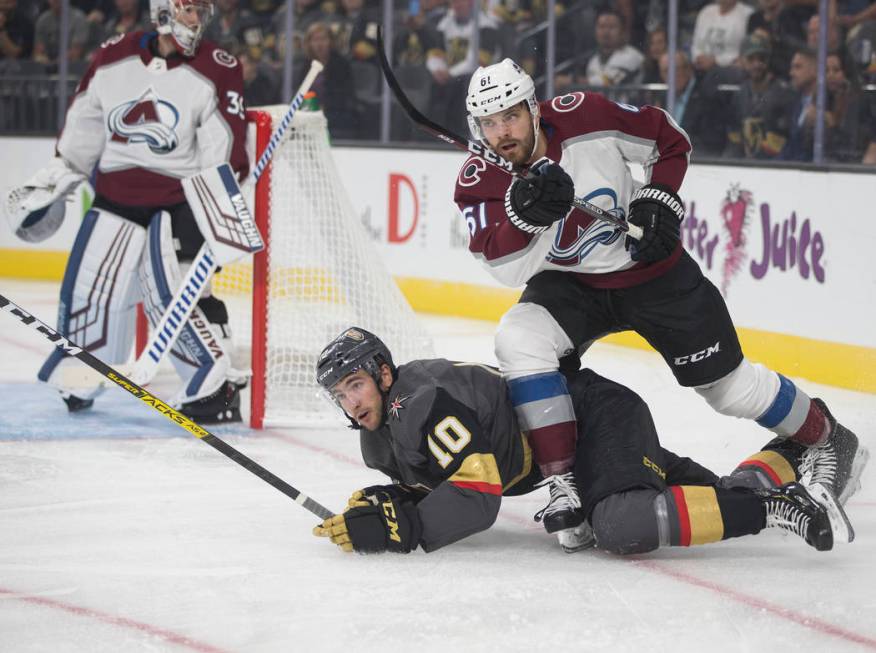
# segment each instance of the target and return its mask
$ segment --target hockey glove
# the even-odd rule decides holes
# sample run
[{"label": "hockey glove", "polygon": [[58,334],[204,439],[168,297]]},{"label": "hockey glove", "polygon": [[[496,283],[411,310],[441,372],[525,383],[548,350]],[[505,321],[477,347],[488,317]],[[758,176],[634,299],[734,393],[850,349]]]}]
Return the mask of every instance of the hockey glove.
[{"label": "hockey glove", "polygon": [[533,164],[524,176],[514,178],[506,193],[505,200],[505,210],[513,225],[524,232],[536,234],[545,231],[555,222],[565,217],[571,210],[574,197],[574,188],[572,179],[559,165],[544,157]]},{"label": "hockey glove", "polygon": [[627,236],[624,247],[630,252],[633,261],[655,262],[665,259],[673,252],[680,239],[680,225],[684,215],[684,208],[679,196],[668,187],[661,184],[645,185],[635,192],[629,207],[628,222],[643,228],[643,236],[639,241]]},{"label": "hockey glove", "polygon": [[313,535],[320,537],[328,537],[345,552],[376,553],[387,551],[398,553],[408,553],[417,547],[422,530],[416,507],[412,502],[388,499],[377,505],[373,505],[351,508],[341,514],[330,517],[314,528]]},{"label": "hockey glove", "polygon": [[352,508],[378,505],[387,500],[393,500],[399,502],[404,502],[408,501],[416,503],[425,496],[425,492],[403,484],[391,484],[389,485],[380,485],[370,486],[354,492],[349,499],[346,510]]}]

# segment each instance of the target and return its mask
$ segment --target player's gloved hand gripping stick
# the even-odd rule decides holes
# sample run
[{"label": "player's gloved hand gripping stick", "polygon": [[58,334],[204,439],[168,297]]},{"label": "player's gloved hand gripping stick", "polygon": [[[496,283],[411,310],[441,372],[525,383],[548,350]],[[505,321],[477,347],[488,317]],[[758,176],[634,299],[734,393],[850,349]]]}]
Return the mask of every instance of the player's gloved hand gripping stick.
[{"label": "player's gloved hand gripping stick", "polygon": [[[467,139],[430,120],[416,109],[404,93],[393,73],[385,52],[383,37],[383,27],[378,26],[377,38],[379,61],[387,83],[400,105],[417,126],[448,143],[482,158],[488,163],[505,171],[513,176],[517,176],[512,164],[481,143]],[[644,232],[641,228],[581,198],[573,197],[572,205],[594,219],[610,223],[633,239],[640,240]]]}]

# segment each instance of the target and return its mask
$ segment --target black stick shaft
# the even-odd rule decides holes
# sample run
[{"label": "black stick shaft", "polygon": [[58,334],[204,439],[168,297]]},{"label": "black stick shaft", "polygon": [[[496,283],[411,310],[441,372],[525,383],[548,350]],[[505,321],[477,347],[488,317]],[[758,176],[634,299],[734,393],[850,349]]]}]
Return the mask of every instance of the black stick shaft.
[{"label": "black stick shaft", "polygon": [[0,310],[11,314],[23,324],[41,334],[57,348],[79,360],[199,439],[203,441],[275,488],[318,517],[324,519],[334,515],[331,511],[301,492],[195,422],[106,364],[89,352],[79,347],[43,322],[27,312],[11,300],[0,294]]},{"label": "black stick shaft", "polygon": [[[436,123],[428,118],[416,108],[405,94],[393,72],[385,53],[383,38],[383,27],[378,26],[377,38],[379,62],[385,78],[396,99],[413,122],[419,127],[448,143],[482,158],[488,163],[503,170],[508,173],[514,175],[515,171],[512,164],[481,143],[467,139]],[[573,201],[574,206],[593,219],[609,223],[636,239],[641,239],[642,233],[640,228],[583,199],[575,197]]]}]

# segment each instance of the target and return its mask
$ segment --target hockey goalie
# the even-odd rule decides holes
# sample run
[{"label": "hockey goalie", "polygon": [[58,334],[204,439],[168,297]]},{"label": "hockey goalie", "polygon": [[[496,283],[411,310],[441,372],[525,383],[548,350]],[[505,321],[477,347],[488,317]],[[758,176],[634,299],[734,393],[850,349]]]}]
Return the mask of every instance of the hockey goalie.
[{"label": "hockey goalie", "polygon": [[[240,182],[247,174],[249,165],[245,150],[246,126],[241,67],[236,58],[201,37],[213,11],[212,0],[151,0],[151,17],[156,30],[114,37],[103,43],[77,88],[56,146],[56,157],[23,186],[6,193],[5,210],[18,237],[32,241],[43,240],[55,232],[63,219],[65,196],[92,174],[96,196],[77,233],[61,286],[58,331],[108,364],[125,363],[131,351],[135,326],[135,305],[142,301],[153,329],[166,311],[182,278],[204,241],[181,181],[226,163]],[[241,420],[239,391],[246,384],[246,375],[232,368],[227,309],[207,285],[169,353],[182,385],[173,402],[187,415],[205,424]],[[65,369],[79,364],[55,350],[40,369],[38,378],[58,388],[71,413],[92,406],[101,386],[81,387],[70,384]]]}]

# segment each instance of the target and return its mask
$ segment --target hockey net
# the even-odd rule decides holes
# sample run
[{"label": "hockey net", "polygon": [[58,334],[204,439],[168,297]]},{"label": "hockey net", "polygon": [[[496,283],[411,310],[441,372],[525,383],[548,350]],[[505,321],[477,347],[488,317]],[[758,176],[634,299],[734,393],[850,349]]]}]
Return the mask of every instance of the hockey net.
[{"label": "hockey net", "polygon": [[[234,367],[252,367],[250,424],[259,429],[263,426],[336,424],[340,413],[319,394],[314,378],[316,359],[323,347],[346,328],[356,324],[379,335],[392,351],[396,363],[432,356],[432,342],[390,275],[349,198],[331,155],[326,120],[322,112],[298,112],[255,189],[254,212],[267,248],[249,261],[226,266],[214,279],[213,292],[227,303],[235,346]],[[248,112],[255,126],[256,160],[266,146],[273,129],[288,109],[277,105]]]}]

